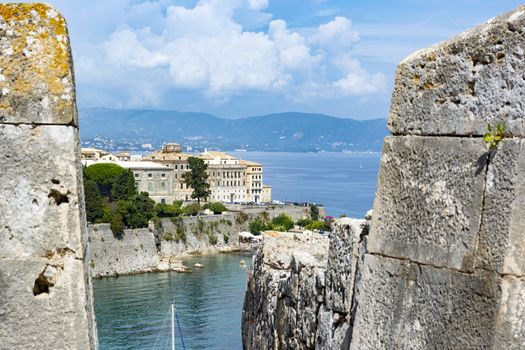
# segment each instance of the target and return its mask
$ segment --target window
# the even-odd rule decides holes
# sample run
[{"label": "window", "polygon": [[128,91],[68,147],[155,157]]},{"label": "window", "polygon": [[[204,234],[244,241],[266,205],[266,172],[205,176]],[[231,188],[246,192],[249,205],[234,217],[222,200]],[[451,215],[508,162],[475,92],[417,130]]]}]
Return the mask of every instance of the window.
[{"label": "window", "polygon": [[140,176],[138,175],[140,174],[136,173],[134,174],[135,178],[138,178]]},{"label": "window", "polygon": [[178,165],[176,163],[175,167],[176,171],[178,169]]},{"label": "window", "polygon": [[163,173],[162,172],[161,177],[165,178],[167,176],[165,175],[167,174]]},{"label": "window", "polygon": [[148,182],[148,186],[146,187],[148,187],[148,191],[151,191],[149,192],[153,191],[153,184],[152,182]]},{"label": "window", "polygon": [[140,183],[139,181],[135,181],[135,187],[138,188]]},{"label": "window", "polygon": [[152,176],[152,174],[150,172],[148,175],[148,178],[151,178]]},{"label": "window", "polygon": [[161,200],[161,204],[166,204],[166,200],[164,198],[162,199]]},{"label": "window", "polygon": [[166,182],[164,181],[161,182],[161,186],[164,190],[166,187]]}]

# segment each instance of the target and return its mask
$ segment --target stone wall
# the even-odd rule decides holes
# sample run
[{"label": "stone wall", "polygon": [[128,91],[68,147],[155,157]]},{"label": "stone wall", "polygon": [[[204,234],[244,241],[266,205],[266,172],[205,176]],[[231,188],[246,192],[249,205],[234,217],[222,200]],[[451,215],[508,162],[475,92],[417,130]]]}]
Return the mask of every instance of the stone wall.
[{"label": "stone wall", "polygon": [[315,335],[317,326],[316,317],[320,304],[318,297],[322,298],[324,291],[324,272],[326,268],[329,241],[327,237],[323,237],[317,234],[303,234],[270,232],[264,234],[264,243],[254,257],[252,265],[253,273],[249,278],[243,311],[243,327],[242,331],[244,347],[258,349],[297,348],[313,348],[315,341]]},{"label": "stone wall", "polygon": [[[240,224],[236,221],[236,216],[232,213],[226,213],[223,215],[203,216],[193,217],[184,217],[169,219],[162,219],[159,231],[159,252],[162,257],[175,257],[190,254],[203,254],[232,248],[238,245],[238,232],[246,230],[247,222]],[[217,243],[212,243],[215,237]]]},{"label": "stone wall", "polygon": [[[524,92],[525,6],[513,12],[493,19],[488,23],[428,49],[417,52],[403,61],[398,68],[389,124],[394,136],[385,140],[371,232],[356,301],[357,305],[351,349],[436,348],[518,349],[525,347],[525,312],[521,305],[525,297],[524,261],[525,203],[519,195],[525,190],[522,138],[524,134],[522,102]],[[505,122],[511,134],[491,152],[481,138],[490,123]]]},{"label": "stone wall", "polygon": [[[407,349],[525,349],[525,166],[523,97],[525,93],[525,5],[512,12],[495,18],[487,23],[428,49],[417,51],[398,66],[389,123],[393,136],[385,139],[372,221],[368,237],[345,239],[340,233],[333,236],[327,264],[325,298],[317,314],[308,310],[306,316],[316,321],[316,344],[297,342],[293,328],[270,347],[266,340],[269,327],[282,321],[283,317],[272,308],[268,317],[272,324],[259,323],[263,329],[248,327],[253,319],[245,314],[243,340],[246,349],[282,348],[288,349]],[[481,139],[488,125],[501,122],[508,126],[505,138],[494,150]],[[252,280],[261,281],[260,289],[271,288],[274,295],[282,295],[287,289],[287,282],[265,284],[265,269],[255,262]],[[246,298],[250,307],[260,307],[263,297],[254,298],[250,283]],[[296,286],[298,295],[309,292],[311,283],[307,281]],[[299,310],[299,305],[291,304],[290,315]],[[271,260],[263,260],[268,267],[275,263]],[[338,241],[346,248],[337,250]]]},{"label": "stone wall", "polygon": [[245,349],[331,349],[348,348],[351,332],[351,311],[353,307],[353,291],[358,263],[362,259],[364,246],[369,226],[369,221],[344,218],[335,222],[330,237],[312,233],[275,233],[265,234],[263,244],[255,254],[244,303],[242,336]]},{"label": "stone wall", "polygon": [[143,272],[154,271],[158,268],[159,262],[159,257],[156,245],[156,240],[153,232],[148,229],[126,229],[122,235],[115,236],[107,223],[88,226],[89,254],[89,264],[92,277],[96,277],[138,273]]},{"label": "stone wall", "polygon": [[0,160],[0,266],[0,349],[94,349],[98,347],[93,313],[91,283],[84,258],[87,243],[80,159],[79,137],[72,62],[66,23],[62,16],[49,6],[41,4],[0,4],[0,11]]},{"label": "stone wall", "polygon": [[[256,218],[263,220],[267,219],[269,220],[283,213],[289,215],[296,221],[310,216],[310,212],[308,207],[289,206],[271,206],[269,207],[262,207],[248,208],[238,207],[238,211],[226,212],[220,215],[189,217],[184,217],[169,219],[162,219],[159,229],[159,235],[160,255],[163,257],[173,257],[188,254],[201,254],[209,252],[250,248],[238,246],[238,233],[244,231],[249,231],[249,225],[250,221]],[[212,244],[210,239],[213,239],[214,235],[217,239],[217,244]],[[185,240],[178,239],[182,233],[186,236]],[[236,209],[229,205],[228,208]]]}]

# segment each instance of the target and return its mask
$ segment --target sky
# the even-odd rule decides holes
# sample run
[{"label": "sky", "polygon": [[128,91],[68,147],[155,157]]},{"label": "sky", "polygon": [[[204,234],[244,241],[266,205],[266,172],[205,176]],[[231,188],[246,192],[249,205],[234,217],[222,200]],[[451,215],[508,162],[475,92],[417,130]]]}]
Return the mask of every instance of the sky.
[{"label": "sky", "polygon": [[397,63],[412,52],[429,46],[520,5],[521,1],[501,0],[332,0],[49,0],[68,20],[74,59],[79,108],[94,107],[152,109],[204,112],[227,118],[233,118],[291,111],[322,113],[335,116],[367,119],[387,117]]}]

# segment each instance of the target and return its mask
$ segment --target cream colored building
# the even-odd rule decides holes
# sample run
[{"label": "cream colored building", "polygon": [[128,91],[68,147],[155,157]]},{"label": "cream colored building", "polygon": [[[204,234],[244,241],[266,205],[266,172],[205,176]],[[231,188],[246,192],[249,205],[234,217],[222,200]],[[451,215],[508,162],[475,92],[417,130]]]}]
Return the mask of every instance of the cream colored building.
[{"label": "cream colored building", "polygon": [[159,203],[171,204],[176,199],[175,196],[176,192],[173,186],[173,173],[170,167],[162,164],[146,161],[140,161],[136,162],[132,161],[120,161],[100,160],[96,161],[92,160],[83,160],[83,165],[88,166],[101,163],[110,163],[118,165],[133,172],[136,187],[139,192],[147,192],[152,199]]},{"label": "cream colored building", "polygon": [[262,164],[239,159],[224,152],[212,151],[206,151],[198,155],[183,153],[179,144],[173,143],[167,143],[159,150],[144,156],[141,161],[132,161],[132,156],[128,154],[119,154],[119,158],[110,153],[94,149],[87,149],[82,151],[84,161],[111,161],[123,167],[133,171],[136,185],[139,191],[148,192],[153,199],[160,203],[170,204],[177,200],[191,200],[192,188],[188,187],[184,181],[182,175],[190,170],[188,162],[188,157],[197,157],[203,159],[208,167],[207,171],[211,194],[207,201],[217,201],[230,203],[271,202],[271,187],[263,185],[263,168]]},{"label": "cream colored building", "polygon": [[149,161],[162,164],[169,167],[172,172],[172,187],[174,190],[174,200],[190,200],[193,190],[184,183],[182,175],[189,171],[189,165],[187,159],[193,155],[182,153],[180,145],[175,143],[169,143],[164,145],[162,149],[147,155],[143,159],[143,161]]},{"label": "cream colored building", "polygon": [[258,203],[260,202],[264,202],[263,197],[263,168],[262,164],[250,161],[244,160],[240,161],[246,168],[246,182],[247,202],[254,202]]},{"label": "cream colored building", "polygon": [[272,187],[268,185],[263,185],[262,192],[262,202],[265,203],[270,203],[272,200]]},{"label": "cream colored building", "polygon": [[208,165],[208,172],[211,194],[209,200],[213,201],[230,202],[236,202],[243,203],[249,201],[246,191],[246,166],[240,163],[240,160],[223,152],[210,151],[206,151],[198,156]]},{"label": "cream colored building", "polygon": [[106,151],[94,148],[81,148],[81,159],[84,160],[92,160],[96,161],[101,160],[115,161],[119,159],[118,156]]}]

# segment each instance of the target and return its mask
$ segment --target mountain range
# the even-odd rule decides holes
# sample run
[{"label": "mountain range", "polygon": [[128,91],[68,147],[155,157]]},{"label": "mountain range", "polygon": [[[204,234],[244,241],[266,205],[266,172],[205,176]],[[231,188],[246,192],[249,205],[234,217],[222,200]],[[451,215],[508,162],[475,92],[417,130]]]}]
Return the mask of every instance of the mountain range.
[{"label": "mountain range", "polygon": [[291,112],[235,119],[220,118],[206,113],[181,112],[175,111],[93,108],[86,108],[79,111],[81,139],[84,145],[93,146],[102,141],[108,143],[108,148],[125,149],[127,145],[150,143],[156,147],[168,142],[176,142],[196,150],[207,148],[224,150],[245,149],[249,151],[280,151],[303,152],[336,151],[381,151],[384,137],[389,134],[385,119],[359,120],[332,117],[328,115]]}]

